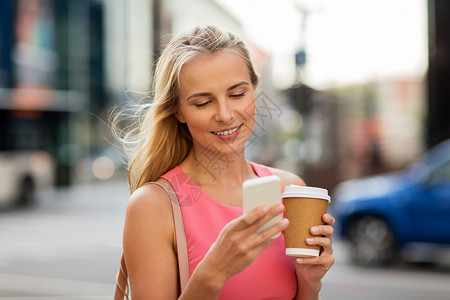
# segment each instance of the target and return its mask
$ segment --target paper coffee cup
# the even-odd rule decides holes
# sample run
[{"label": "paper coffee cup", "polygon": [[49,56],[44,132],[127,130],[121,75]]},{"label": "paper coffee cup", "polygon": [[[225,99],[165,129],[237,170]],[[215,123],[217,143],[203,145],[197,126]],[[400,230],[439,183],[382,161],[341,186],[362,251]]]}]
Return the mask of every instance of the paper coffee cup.
[{"label": "paper coffee cup", "polygon": [[307,237],[314,237],[310,232],[310,228],[317,225],[323,225],[322,217],[327,211],[328,204],[331,200],[327,190],[322,188],[291,185],[286,187],[282,196],[284,207],[285,205],[284,217],[289,220],[289,226],[284,231],[285,246],[286,250],[286,255],[296,257],[308,257],[319,256],[321,248],[320,246],[315,246],[307,245],[305,241]]}]

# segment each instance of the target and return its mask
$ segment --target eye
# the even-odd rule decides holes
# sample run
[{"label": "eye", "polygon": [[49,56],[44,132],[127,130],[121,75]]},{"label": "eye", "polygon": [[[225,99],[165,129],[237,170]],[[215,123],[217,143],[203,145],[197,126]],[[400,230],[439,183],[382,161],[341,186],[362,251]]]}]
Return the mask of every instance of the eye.
[{"label": "eye", "polygon": [[239,94],[233,94],[229,96],[232,98],[238,98],[243,97],[245,93],[241,93]]},{"label": "eye", "polygon": [[198,108],[201,108],[206,106],[212,101],[208,101],[204,102],[196,104],[194,105]]}]

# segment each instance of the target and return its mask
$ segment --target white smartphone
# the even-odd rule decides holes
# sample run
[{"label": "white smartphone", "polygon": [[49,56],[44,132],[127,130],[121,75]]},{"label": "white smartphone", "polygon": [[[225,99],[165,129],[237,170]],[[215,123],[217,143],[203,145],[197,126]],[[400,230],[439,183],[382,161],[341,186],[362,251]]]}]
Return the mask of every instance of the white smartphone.
[{"label": "white smartphone", "polygon": [[[248,180],[243,183],[243,209],[244,213],[247,213],[254,209],[263,205],[272,206],[276,204],[281,203],[281,181],[279,177],[275,175],[272,175]],[[281,220],[281,214],[276,216],[270,220],[257,231],[258,232],[262,231],[272,226]],[[280,234],[279,232],[271,238],[277,238]]]}]

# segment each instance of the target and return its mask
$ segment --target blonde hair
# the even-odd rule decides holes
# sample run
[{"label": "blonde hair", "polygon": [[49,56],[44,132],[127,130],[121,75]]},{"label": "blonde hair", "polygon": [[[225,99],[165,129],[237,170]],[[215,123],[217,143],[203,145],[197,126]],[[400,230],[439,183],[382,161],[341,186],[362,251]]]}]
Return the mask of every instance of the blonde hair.
[{"label": "blonde hair", "polygon": [[127,126],[124,131],[119,129],[120,115],[116,115],[113,120],[113,128],[116,135],[123,143],[126,149],[131,150],[131,157],[128,161],[128,179],[131,193],[147,182],[156,181],[162,175],[181,163],[185,159],[192,147],[192,137],[185,123],[178,122],[175,115],[178,105],[178,93],[181,67],[188,62],[201,55],[212,54],[222,50],[231,51],[241,56],[247,64],[251,82],[256,87],[258,83],[258,77],[251,62],[248,50],[242,40],[232,33],[210,25],[203,27],[197,27],[189,33],[174,37],[169,43],[158,60],[156,65],[153,84],[153,101],[149,101],[139,104],[137,111],[133,118],[136,125]]}]

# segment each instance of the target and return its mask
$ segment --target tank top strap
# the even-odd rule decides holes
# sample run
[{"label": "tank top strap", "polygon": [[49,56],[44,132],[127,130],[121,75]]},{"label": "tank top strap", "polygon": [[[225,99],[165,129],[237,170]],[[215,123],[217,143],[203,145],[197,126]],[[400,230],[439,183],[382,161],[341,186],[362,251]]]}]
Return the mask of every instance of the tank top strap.
[{"label": "tank top strap", "polygon": [[259,177],[263,177],[273,175],[273,174],[269,169],[269,168],[263,165],[259,164],[249,161],[248,161],[251,165],[256,173]]},{"label": "tank top strap", "polygon": [[182,172],[181,168],[178,166],[175,167],[161,176],[161,178],[165,179],[170,182],[171,180]]}]

